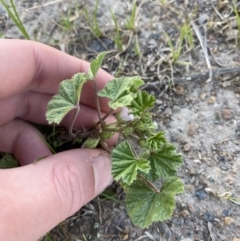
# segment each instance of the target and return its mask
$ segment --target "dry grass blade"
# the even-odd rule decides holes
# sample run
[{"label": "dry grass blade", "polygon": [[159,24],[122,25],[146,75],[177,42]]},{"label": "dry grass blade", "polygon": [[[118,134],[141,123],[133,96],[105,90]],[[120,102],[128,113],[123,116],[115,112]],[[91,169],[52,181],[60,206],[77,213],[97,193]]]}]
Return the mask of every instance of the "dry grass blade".
[{"label": "dry grass blade", "polygon": [[192,21],[190,21],[191,25],[192,25],[195,32],[197,36],[201,46],[203,50],[204,55],[208,69],[209,69],[209,77],[207,81],[208,82],[212,81],[213,75],[212,67],[210,61],[208,54],[206,39],[206,32],[205,30],[205,34],[204,38],[203,38],[199,29],[197,25]]},{"label": "dry grass blade", "polygon": [[33,10],[44,7],[54,4],[64,1],[65,0],[55,0],[57,1],[53,1],[40,5],[36,6],[26,9],[26,11]]}]

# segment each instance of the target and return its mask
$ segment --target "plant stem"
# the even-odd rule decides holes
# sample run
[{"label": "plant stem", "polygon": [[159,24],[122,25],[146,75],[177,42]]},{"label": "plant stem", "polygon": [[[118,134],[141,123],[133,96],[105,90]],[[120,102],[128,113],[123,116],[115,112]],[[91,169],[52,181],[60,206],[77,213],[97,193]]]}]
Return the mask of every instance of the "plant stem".
[{"label": "plant stem", "polygon": [[137,136],[133,134],[131,134],[130,137],[135,140],[138,141],[141,139]]},{"label": "plant stem", "polygon": [[104,131],[113,132],[118,132],[119,133],[123,131],[123,128],[121,127],[117,127],[119,128],[104,128]]},{"label": "plant stem", "polygon": [[104,124],[102,119],[101,116],[101,110],[100,105],[99,98],[97,94],[98,92],[98,88],[97,83],[94,77],[93,80],[92,79],[94,85],[96,100],[96,104],[97,110],[99,121],[98,121],[100,125],[101,123],[101,127],[103,127]]},{"label": "plant stem", "polygon": [[100,130],[98,129],[95,129],[91,130],[83,132],[79,132],[76,134],[79,138],[83,139],[94,136],[98,136],[100,132]]},{"label": "plant stem", "polygon": [[147,183],[147,186],[151,188],[154,192],[159,193],[160,191],[149,181],[142,176],[144,175],[139,174],[138,176],[146,185]]},{"label": "plant stem", "polygon": [[106,150],[110,155],[112,152],[112,150],[108,147],[107,143],[103,140],[101,140],[100,143],[104,150]]},{"label": "plant stem", "polygon": [[69,129],[69,134],[74,137],[75,137],[75,134],[73,132],[73,127],[75,122],[80,110],[80,108],[78,105],[77,108],[72,120],[71,125]]},{"label": "plant stem", "polygon": [[99,125],[100,123],[101,125],[101,121],[102,122],[114,112],[115,111],[111,108],[102,118],[99,118],[99,120],[95,125],[95,127]]}]

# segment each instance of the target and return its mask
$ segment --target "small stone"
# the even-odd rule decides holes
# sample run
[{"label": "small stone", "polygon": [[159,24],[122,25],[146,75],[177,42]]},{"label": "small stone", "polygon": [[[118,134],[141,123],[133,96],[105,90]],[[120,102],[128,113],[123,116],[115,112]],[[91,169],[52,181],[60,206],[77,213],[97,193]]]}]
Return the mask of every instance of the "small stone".
[{"label": "small stone", "polygon": [[178,111],[182,108],[178,107],[180,106],[174,105],[172,109],[174,110],[172,111]]},{"label": "small stone", "polygon": [[193,162],[196,163],[200,163],[202,162],[198,159],[194,159]]},{"label": "small stone", "polygon": [[226,160],[224,156],[219,156],[218,155],[217,160],[221,162],[225,162]]},{"label": "small stone", "polygon": [[225,81],[220,85],[224,88],[225,88],[231,85],[231,82],[229,81]]},{"label": "small stone", "polygon": [[185,143],[187,144],[184,144],[183,148],[185,152],[189,152],[191,149],[191,145],[189,143]]},{"label": "small stone", "polygon": [[203,102],[206,98],[206,93],[204,93],[200,95],[200,98]]},{"label": "small stone", "polygon": [[184,93],[184,89],[181,85],[177,84],[175,87],[175,93],[178,95],[183,95]]},{"label": "small stone", "polygon": [[225,179],[223,180],[227,183],[225,184],[232,185],[234,184],[234,178],[229,176],[230,177],[228,177]]},{"label": "small stone", "polygon": [[236,221],[232,218],[230,217],[226,217],[224,218],[224,222],[226,225],[230,225],[230,224],[235,222]]},{"label": "small stone", "polygon": [[212,96],[207,100],[209,101],[207,101],[209,105],[212,104],[214,104],[216,100],[216,96]]},{"label": "small stone", "polygon": [[200,14],[198,20],[199,25],[201,25],[208,21],[209,17],[207,14],[203,13],[204,14]]},{"label": "small stone", "polygon": [[228,120],[232,119],[233,117],[233,115],[230,109],[223,109],[221,112],[223,119]]},{"label": "small stone", "polygon": [[207,197],[207,194],[204,189],[200,189],[196,191],[195,194],[200,200],[202,200]]},{"label": "small stone", "polygon": [[152,47],[156,47],[157,45],[157,43],[155,39],[151,39],[148,41],[148,45],[150,45]]},{"label": "small stone", "polygon": [[224,171],[228,171],[229,169],[229,167],[225,165],[221,165],[220,168],[220,169]]},{"label": "small stone", "polygon": [[156,101],[156,105],[162,105],[163,103],[163,101],[158,99]]},{"label": "small stone", "polygon": [[204,217],[205,221],[210,222],[214,222],[215,220],[215,215],[211,213],[207,212],[204,214]]},{"label": "small stone", "polygon": [[193,205],[189,204],[187,205],[188,207],[188,209],[190,213],[194,213],[195,211],[195,207]]},{"label": "small stone", "polygon": [[184,217],[189,216],[189,211],[185,209],[182,211],[181,212],[181,213]]},{"label": "small stone", "polygon": [[191,167],[188,169],[189,173],[189,174],[194,175],[196,174],[196,170],[192,167]]},{"label": "small stone", "polygon": [[232,241],[240,241],[240,239],[235,237],[234,237]]},{"label": "small stone", "polygon": [[119,238],[124,241],[128,239],[129,235],[128,232],[120,232],[119,234]]},{"label": "small stone", "polygon": [[213,190],[210,188],[204,188],[204,189],[207,193],[211,193],[214,194]]},{"label": "small stone", "polygon": [[226,217],[232,214],[232,212],[233,214],[232,209],[225,209],[222,211],[222,215],[224,215]]},{"label": "small stone", "polygon": [[184,224],[184,219],[182,218],[178,218],[174,217],[176,218],[172,218],[171,222],[175,225],[179,225],[180,226]]},{"label": "small stone", "polygon": [[166,223],[162,222],[159,224],[159,229],[161,233],[165,238],[166,240],[170,240],[172,235],[171,229],[169,227]]},{"label": "small stone", "polygon": [[187,133],[189,136],[193,136],[195,132],[195,128],[193,124],[189,124],[188,127]]},{"label": "small stone", "polygon": [[170,108],[166,108],[164,112],[165,116],[169,117],[170,116],[172,115],[172,109]]}]

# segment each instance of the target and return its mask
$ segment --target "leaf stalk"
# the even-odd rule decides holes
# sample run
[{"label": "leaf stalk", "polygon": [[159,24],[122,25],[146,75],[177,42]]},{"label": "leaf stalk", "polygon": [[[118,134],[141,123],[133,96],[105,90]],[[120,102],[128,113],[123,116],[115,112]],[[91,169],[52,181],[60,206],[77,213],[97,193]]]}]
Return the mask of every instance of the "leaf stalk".
[{"label": "leaf stalk", "polygon": [[70,136],[75,137],[76,136],[73,132],[73,127],[77,117],[79,113],[80,109],[79,105],[78,105],[72,120],[71,123],[69,130],[69,132]]},{"label": "leaf stalk", "polygon": [[144,179],[143,175],[140,174],[138,175],[139,179],[140,179],[150,188],[155,192],[158,193],[160,192],[152,183],[145,178]]},{"label": "leaf stalk", "polygon": [[101,125],[102,128],[104,124],[102,117],[101,119],[101,111],[99,99],[97,92],[98,94],[98,88],[97,83],[94,77],[93,80],[92,79],[94,85],[96,100],[97,113],[98,113],[99,122]]}]

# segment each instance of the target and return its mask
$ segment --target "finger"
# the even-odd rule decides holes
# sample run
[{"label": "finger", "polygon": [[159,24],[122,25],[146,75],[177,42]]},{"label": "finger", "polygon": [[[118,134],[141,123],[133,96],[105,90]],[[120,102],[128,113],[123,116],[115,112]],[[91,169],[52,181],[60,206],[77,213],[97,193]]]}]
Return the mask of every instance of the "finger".
[{"label": "finger", "polygon": [[[36,92],[27,92],[24,97],[22,104],[18,109],[22,110],[21,113],[17,110],[19,114],[16,117],[36,123],[41,124],[48,124],[48,121],[46,119],[47,106],[52,96],[48,94],[40,94]],[[80,103],[80,111],[78,117],[75,122],[75,128],[80,128],[84,127],[87,128],[92,126],[97,123],[99,119],[98,114],[96,109]],[[69,127],[73,119],[73,116],[76,111],[76,108],[68,114],[64,118],[61,124],[62,126]],[[110,122],[114,122],[115,120],[112,116],[106,121]],[[101,113],[103,117],[106,113]]]},{"label": "finger", "polygon": [[[47,122],[46,117],[47,107],[48,103],[53,96],[49,94],[41,94],[36,92],[28,91],[20,98],[15,96],[11,98],[0,101],[0,112],[5,113],[1,117],[0,122],[0,126],[10,121],[15,118],[23,119],[24,120],[39,124],[48,125],[48,120]],[[96,109],[90,107],[80,103],[80,112],[75,122],[74,128],[81,129],[83,127],[87,128],[92,126],[98,122],[99,118]],[[63,120],[60,126],[64,126],[67,128],[71,125],[72,117],[76,110],[72,110]],[[106,121],[109,123],[116,121],[113,116],[109,116]],[[102,112],[102,116],[106,115]]]},{"label": "finger", "polygon": [[[20,98],[14,96],[11,98],[0,101],[0,111],[5,114],[1,116],[0,125],[8,122],[15,118],[18,118],[40,124],[48,124],[46,118],[47,106],[53,95],[47,94],[41,94],[36,92],[28,91]],[[98,115],[96,109],[88,106],[84,104],[80,104],[80,113],[79,117],[76,121],[77,127],[90,127],[98,121]],[[75,110],[73,110],[64,120],[62,124],[69,128],[72,119],[72,115]]]},{"label": "finger", "polygon": [[[12,153],[22,166],[27,165],[35,161],[44,157],[52,155],[51,151],[49,150],[48,145],[41,133],[35,128],[31,125],[19,119],[16,119],[4,125],[0,125],[0,138],[3,139],[4,137],[4,141],[0,141],[0,152]],[[110,139],[105,142],[111,147],[117,140],[119,135],[115,135]],[[76,129],[82,127],[81,119],[85,119],[80,116],[77,118],[77,122]],[[70,115],[63,124],[68,127],[70,122]],[[86,127],[92,121],[91,117],[86,124]],[[113,117],[109,117],[106,121],[112,121]],[[88,115],[83,115],[86,117]]]},{"label": "finger", "polygon": [[75,150],[64,152],[60,154],[53,155],[37,163],[19,168],[4,170],[0,171],[1,180],[0,185],[1,190],[0,197],[0,202],[2,207],[0,215],[0,240],[9,240],[28,241],[37,240],[55,226],[62,221],[76,212],[82,206],[104,190],[110,183],[112,179],[111,174],[111,163],[109,157],[104,153],[98,150],[92,150],[84,149],[82,150]]},{"label": "finger", "polygon": [[[1,78],[0,87],[0,93],[1,99],[6,98],[25,91],[30,90],[43,93],[56,94],[59,87],[59,83],[63,80],[71,78],[75,74],[79,72],[87,72],[89,68],[89,63],[66,54],[43,44],[31,41],[19,40],[6,40],[2,39],[0,42],[0,80]],[[82,102],[95,108],[95,95],[93,86],[91,82],[87,82],[82,91]],[[99,89],[102,89],[109,80],[113,77],[103,70],[99,70],[95,80],[97,80]],[[107,99],[101,98],[101,108],[106,111],[108,110]]]},{"label": "finger", "polygon": [[29,124],[23,121],[17,119],[4,125],[0,126],[0,138],[5,140],[0,142],[0,152],[13,153],[15,157],[20,163],[22,165],[26,165],[40,158],[48,156],[52,154],[42,136],[39,131]]}]

